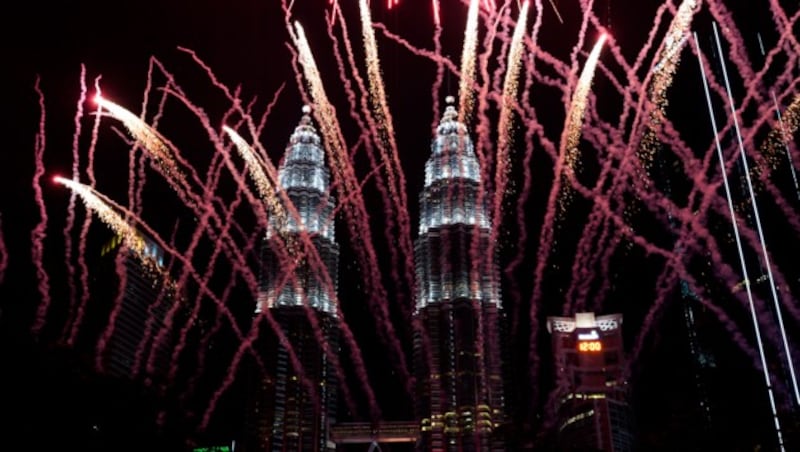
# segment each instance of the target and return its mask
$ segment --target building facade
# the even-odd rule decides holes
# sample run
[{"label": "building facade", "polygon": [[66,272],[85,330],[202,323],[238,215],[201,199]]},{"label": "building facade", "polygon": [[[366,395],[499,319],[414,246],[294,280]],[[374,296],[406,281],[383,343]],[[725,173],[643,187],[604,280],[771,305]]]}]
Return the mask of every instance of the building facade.
[{"label": "building facade", "polygon": [[425,166],[425,185],[420,197],[419,237],[415,243],[415,258],[417,285],[415,323],[414,364],[417,383],[416,416],[421,428],[418,449],[434,451],[474,451],[505,450],[501,429],[505,423],[500,335],[501,307],[498,269],[495,257],[486,255],[491,237],[491,221],[487,202],[481,192],[481,173],[471,140],[453,105],[447,105],[432,144],[432,154]]},{"label": "building facade", "polygon": [[[179,298],[178,292],[164,266],[164,252],[155,242],[143,235],[139,235],[142,244],[141,251],[137,253],[124,246],[122,237],[116,235],[101,248],[101,258],[104,262],[100,267],[95,280],[93,296],[100,300],[106,299],[111,300],[117,299],[119,304],[114,307],[112,332],[102,353],[103,366],[111,377],[134,380],[145,379],[151,383],[163,383],[169,371],[172,350],[177,340],[177,331],[164,331],[167,315],[174,307]],[[118,270],[114,259],[122,259],[122,274],[116,274]]]},{"label": "building facade", "polygon": [[564,451],[588,451],[621,452],[634,450],[634,445],[627,385],[624,379],[624,351],[621,326],[622,314],[596,316],[592,313],[577,313],[574,318],[552,317],[547,318],[547,327],[552,336],[552,342],[556,371],[556,385],[559,392],[557,450]]},{"label": "building facade", "polygon": [[[309,109],[304,109],[304,115],[291,137],[278,171],[278,192],[282,208],[272,212],[264,245],[260,293],[257,301],[255,321],[262,321],[266,309],[280,326],[302,368],[301,373],[293,365],[289,351],[270,328],[263,324],[259,346],[268,375],[258,372],[251,393],[246,447],[248,451],[323,451],[335,448],[330,439],[330,427],[335,421],[337,382],[329,354],[338,352],[338,314],[335,300],[339,249],[334,236],[333,212],[335,202],[329,191],[329,175],[321,142],[308,114]],[[309,242],[315,248],[309,253],[304,253]]]}]

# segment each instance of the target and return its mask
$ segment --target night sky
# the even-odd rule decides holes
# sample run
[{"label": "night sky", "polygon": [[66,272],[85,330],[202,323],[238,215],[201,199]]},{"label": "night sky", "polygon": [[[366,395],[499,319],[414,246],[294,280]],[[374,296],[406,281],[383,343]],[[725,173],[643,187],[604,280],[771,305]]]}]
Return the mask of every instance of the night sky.
[{"label": "night sky", "polygon": [[[204,110],[214,127],[220,127],[230,103],[182,48],[194,50],[228,88],[239,88],[239,98],[259,116],[276,100],[259,139],[277,166],[304,102],[294,69],[283,13],[278,0],[223,2],[174,0],[105,2],[81,0],[52,5],[24,1],[2,15],[4,143],[0,158],[0,218],[8,265],[0,282],[0,408],[7,422],[0,424],[0,442],[34,450],[70,449],[106,450],[180,450],[190,444],[222,444],[240,433],[245,393],[237,383],[224,395],[207,430],[197,431],[198,418],[225,374],[238,341],[229,330],[220,332],[193,397],[182,405],[170,405],[162,425],[155,421],[162,403],[142,384],[111,379],[94,371],[92,350],[67,347],[59,338],[69,300],[63,234],[70,192],[49,181],[54,174],[71,174],[74,121],[83,64],[90,98],[97,76],[105,97],[139,114],[151,56],[171,72],[189,99]],[[774,450],[775,442],[762,374],[754,363],[755,339],[744,299],[701,241],[685,246],[685,265],[703,291],[704,305],[686,297],[678,280],[667,289],[662,308],[646,321],[666,259],[648,253],[625,234],[606,267],[592,266],[588,308],[600,313],[623,312],[626,344],[631,353],[647,324],[641,352],[631,364],[629,383],[641,450],[707,450],[715,443],[723,450]],[[508,373],[515,397],[509,404],[521,443],[547,445],[547,398],[553,383],[544,317],[561,314],[573,276],[576,245],[594,203],[574,193],[566,213],[560,216],[547,262],[539,307],[538,375],[531,379],[529,305],[555,160],[536,137],[529,166],[523,167],[528,126],[516,115],[508,190],[498,241],[501,270],[520,254],[522,264],[502,281],[506,314],[520,323],[507,343],[515,362]],[[417,208],[434,121],[431,90],[437,66],[375,30],[406,186],[412,240],[416,238]],[[410,402],[401,396],[402,384],[371,315],[354,249],[360,240],[349,236],[341,214],[337,220],[337,237],[341,247],[339,294],[342,308],[364,356],[370,380],[386,419],[411,419]],[[800,252],[800,194],[795,194],[786,160],[773,160],[769,177],[784,203],[761,186],[759,205],[774,267],[787,283],[778,289],[782,302],[795,305],[800,284],[795,255]],[[666,116],[684,144],[702,160],[713,144],[697,61],[690,38],[667,96]],[[293,18],[302,21],[348,145],[354,146],[361,132],[352,120],[324,22],[329,0],[295,0]],[[50,278],[51,311],[39,336],[30,332],[41,299],[31,253],[31,232],[41,220],[32,186],[40,111],[34,84],[39,77],[46,110],[45,176],[40,180],[48,216],[43,263]],[[591,9],[601,25],[611,32],[625,59],[632,62],[650,32],[660,1],[597,0]],[[198,219],[148,164],[142,218],[167,241],[174,232],[177,249],[185,249]],[[412,289],[394,284],[388,254],[397,244],[384,236],[386,214],[374,182],[366,182],[363,191],[390,312],[401,343],[410,358],[412,330],[396,303],[410,303]],[[94,164],[98,190],[123,205],[127,203],[129,138],[120,124],[108,117],[101,122]],[[614,151],[597,148],[612,133],[597,126],[599,118],[616,128],[621,111],[621,96],[607,75],[597,71],[582,150],[587,156],[581,171],[591,181]],[[158,128],[203,175],[215,150],[196,116],[173,98],[167,100]],[[783,352],[777,347],[775,319],[766,282],[754,287],[765,333],[772,338],[766,351],[786,435],[797,437],[800,409],[791,399]],[[392,10],[377,0],[372,4],[373,19],[418,48],[433,49],[433,20],[428,0],[402,0]],[[557,150],[566,111],[562,90],[543,81],[564,84],[564,76],[538,58],[540,77],[524,97]],[[568,67],[582,19],[578,0],[555,1],[563,23],[546,0],[538,45]],[[742,6],[728,5],[754,72],[763,68],[757,33],[769,51],[781,34],[765,0]],[[632,190],[624,194],[626,218],[635,235],[671,251],[676,240],[669,228],[684,217],[651,214],[647,202]],[[664,143],[650,172],[653,189],[683,205],[696,180],[681,167],[681,158]],[[784,109],[795,98],[799,47],[787,43],[768,69],[758,94],[767,100],[770,83],[776,83]],[[458,67],[467,7],[458,0],[442,0],[442,53]],[[701,221],[715,239],[722,259],[737,276],[741,273],[728,217],[714,212]],[[749,150],[759,147],[774,123],[770,105],[751,104],[740,118],[745,129],[764,116],[771,118],[754,133]],[[684,315],[687,302],[693,306],[702,355],[711,361],[699,382]],[[715,59],[711,11],[705,4],[692,22],[705,56]],[[341,1],[358,65],[364,63],[356,1]],[[225,302],[246,329],[252,309],[252,297],[241,283]],[[85,170],[95,107],[86,101],[79,141],[81,175]],[[112,233],[96,219],[90,228],[86,259],[92,262]],[[800,320],[796,308],[783,310],[789,344],[796,354]],[[488,120],[490,141],[496,139],[497,99],[468,126],[474,137],[480,119]],[[523,231],[517,225],[516,206],[526,177],[530,182]],[[591,24],[578,57],[578,73],[599,32]],[[438,99],[458,93],[458,78],[446,71]],[[705,428],[698,406],[704,392],[712,404],[713,427]],[[731,169],[740,212],[747,211],[740,170]],[[241,208],[235,220],[248,235],[256,227],[253,214]],[[362,147],[353,158],[359,180],[371,170]],[[744,96],[746,84],[729,61],[736,102]],[[625,75],[606,48],[600,59],[616,78]],[[72,261],[77,262],[77,236],[86,211],[77,206]],[[178,385],[185,384],[195,371],[192,360],[183,361]],[[224,263],[209,283],[217,291],[227,282]],[[718,185],[701,192],[716,193],[714,203],[726,212],[724,192]],[[760,274],[758,248],[749,247],[751,274]],[[228,200],[236,185],[224,176],[218,191]],[[195,266],[212,250],[213,242],[205,239],[196,256]],[[719,122],[729,117],[723,98],[714,98]],[[501,43],[495,41],[488,74],[495,74]],[[153,89],[147,119],[154,117],[161,91]],[[726,153],[735,148],[734,134],[721,137]],[[798,7],[785,1],[780,6],[790,19]],[[486,24],[482,21],[478,51],[483,53]],[[657,29],[656,44],[663,39],[669,19]],[[718,164],[712,159],[709,172],[719,182]],[[510,0],[511,17],[517,18],[518,2]],[[154,87],[164,87],[164,76],[154,76]],[[790,148],[798,161],[795,132]],[[609,241],[591,251],[601,255]],[[610,289],[593,299],[605,282]],[[209,323],[216,312],[204,308]]]}]

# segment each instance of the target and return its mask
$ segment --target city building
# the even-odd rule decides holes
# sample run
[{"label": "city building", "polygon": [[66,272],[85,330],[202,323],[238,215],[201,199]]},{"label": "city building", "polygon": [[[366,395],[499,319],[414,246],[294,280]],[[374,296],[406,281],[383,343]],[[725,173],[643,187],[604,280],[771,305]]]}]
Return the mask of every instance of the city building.
[{"label": "city building", "polygon": [[[137,237],[141,244],[135,251],[123,245],[123,238],[115,234],[101,249],[101,259],[104,263],[99,266],[92,294],[99,305],[104,299],[114,301],[109,318],[113,319],[111,323],[104,326],[106,332],[111,332],[104,349],[100,350],[103,368],[113,377],[127,379],[146,379],[148,383],[163,383],[168,373],[172,350],[176,341],[176,331],[165,331],[168,312],[173,309],[179,298],[179,294],[164,266],[164,252],[153,240],[140,233]],[[116,263],[116,259],[122,259],[124,271],[119,275]]]},{"label": "city building", "polygon": [[414,367],[417,384],[416,417],[420,424],[418,449],[436,451],[481,451],[505,449],[502,431],[505,420],[500,334],[501,306],[498,269],[495,256],[487,256],[492,238],[487,199],[481,191],[481,172],[466,126],[458,120],[458,114],[450,97],[432,144],[432,154],[426,164],[424,188],[420,196],[419,236],[415,244],[417,291],[415,313]]},{"label": "city building", "polygon": [[593,313],[577,313],[574,318],[566,317],[548,317],[547,328],[551,334],[556,373],[556,383],[559,399],[557,411],[557,451],[590,451],[621,452],[634,450],[634,445],[627,385],[624,379],[624,351],[622,335],[622,314],[597,316]]},{"label": "city building", "polygon": [[[258,345],[267,373],[256,371],[249,399],[248,429],[245,447],[247,451],[322,451],[336,448],[330,438],[330,428],[335,420],[337,401],[337,381],[331,360],[338,351],[338,318],[336,302],[336,287],[339,249],[334,236],[333,213],[335,202],[329,191],[329,174],[320,140],[306,108],[300,122],[291,137],[278,171],[278,208],[270,208],[270,222],[264,244],[260,293],[257,301],[255,322],[265,322],[263,316],[268,312],[279,325],[302,369],[295,368],[288,348],[282,345],[277,334],[265,324],[261,325],[262,334]],[[314,246],[310,253],[306,253],[308,243]]]}]

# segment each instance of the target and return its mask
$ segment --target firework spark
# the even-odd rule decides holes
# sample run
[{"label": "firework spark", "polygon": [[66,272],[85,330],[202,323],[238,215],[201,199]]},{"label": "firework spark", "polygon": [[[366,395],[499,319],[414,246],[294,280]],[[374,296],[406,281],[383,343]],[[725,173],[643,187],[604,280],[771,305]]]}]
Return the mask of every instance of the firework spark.
[{"label": "firework spark", "polygon": [[159,133],[149,126],[141,119],[128,110],[104,98],[99,94],[95,96],[94,100],[101,108],[107,110],[112,117],[121,121],[128,131],[144,148],[164,172],[168,178],[177,180],[183,182],[185,179],[176,162],[169,147]]},{"label": "firework spark", "polygon": [[61,184],[69,188],[80,197],[87,209],[93,212],[122,239],[128,249],[132,251],[138,257],[143,260],[146,259],[145,250],[145,242],[141,235],[119,214],[97,196],[92,188],[76,181],[70,180],[60,176],[54,176],[53,181]]},{"label": "firework spark", "polygon": [[473,85],[475,81],[476,57],[478,30],[478,24],[479,0],[471,0],[469,7],[461,60],[461,76],[459,88],[459,121],[466,124],[470,116],[473,104]]},{"label": "firework spark", "polygon": [[279,201],[274,187],[264,170],[265,166],[249,144],[234,130],[227,126],[223,126],[224,132],[228,134],[242,158],[244,159],[249,173],[253,179],[260,196],[268,204],[271,214],[276,216],[282,225],[286,223],[286,216],[284,210]]},{"label": "firework spark", "polygon": [[38,282],[38,290],[42,298],[37,311],[36,319],[32,327],[33,333],[38,333],[44,325],[46,316],[51,302],[49,277],[43,263],[44,251],[44,242],[46,235],[48,216],[44,201],[40,180],[45,172],[43,158],[46,145],[45,124],[46,115],[44,97],[40,87],[40,80],[37,76],[34,88],[38,96],[40,112],[39,125],[34,144],[35,170],[32,184],[36,202],[39,208],[40,221],[31,233],[32,257],[36,270]]},{"label": "firework spark", "polygon": [[501,110],[498,126],[497,164],[496,165],[495,182],[494,211],[492,217],[494,219],[493,228],[498,229],[500,225],[500,213],[507,180],[508,156],[512,142],[512,130],[513,108],[516,103],[518,87],[518,77],[522,62],[522,54],[524,47],[523,40],[527,26],[527,15],[529,7],[529,1],[525,1],[520,11],[518,21],[514,31],[509,51],[506,76],[503,84]]},{"label": "firework spark", "polygon": [[651,103],[650,111],[647,119],[646,128],[639,147],[638,155],[645,171],[649,171],[656,153],[660,145],[658,137],[659,131],[666,120],[667,91],[672,84],[676,70],[680,62],[681,51],[685,45],[694,15],[699,5],[699,0],[683,0],[674,18],[664,39],[657,65],[653,66],[649,99]]},{"label": "firework spark", "polygon": [[598,40],[590,54],[586,62],[573,95],[562,134],[561,144],[566,166],[565,171],[569,177],[573,177],[576,168],[578,164],[578,146],[581,134],[588,96],[595,71],[603,45],[607,38],[607,34],[603,34]]},{"label": "firework spark", "polygon": [[[389,319],[388,306],[384,303],[386,291],[382,284],[377,262],[377,255],[372,243],[369,227],[369,216],[366,211],[364,200],[349,157],[334,109],[327,97],[314,57],[311,51],[302,26],[296,21],[294,30],[290,29],[291,36],[299,55],[300,63],[316,106],[313,110],[328,152],[329,151],[332,170],[338,180],[340,199],[351,233],[362,237],[364,246],[357,248],[360,264],[369,273],[366,282],[370,287],[370,304],[381,325],[382,338],[391,349],[398,370],[406,383],[406,389],[409,394],[413,394],[412,379],[406,365],[406,360],[394,328]],[[371,387],[364,387],[369,392],[370,408],[373,416],[378,416],[380,412]],[[362,358],[358,356],[357,367],[363,368]],[[359,374],[363,375],[366,381],[366,372],[359,368]]]}]

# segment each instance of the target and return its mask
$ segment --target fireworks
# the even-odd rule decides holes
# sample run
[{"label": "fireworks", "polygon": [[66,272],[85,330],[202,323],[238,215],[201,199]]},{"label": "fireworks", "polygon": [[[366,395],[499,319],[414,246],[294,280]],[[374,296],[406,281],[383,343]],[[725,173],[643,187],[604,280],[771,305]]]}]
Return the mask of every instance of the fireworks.
[{"label": "fireworks", "polygon": [[107,204],[100,199],[91,188],[83,184],[56,175],[52,180],[69,188],[80,197],[87,209],[93,212],[122,239],[127,248],[144,261],[146,259],[145,250],[145,241],[139,233],[120,215],[116,212]]},{"label": "fireworks", "polygon": [[129,132],[143,147],[154,160],[164,173],[165,177],[171,180],[184,181],[184,177],[179,169],[170,149],[163,138],[153,129],[131,112],[116,104],[104,98],[99,94],[94,97],[94,101],[103,109],[109,112],[112,117],[121,121]]},{"label": "fireworks", "polygon": [[[357,5],[342,10],[335,0],[326,12],[327,28],[319,26],[321,52],[332,50],[337,66],[332,70],[314,56],[302,26],[291,18],[293,7],[284,5],[296,78],[304,101],[311,103],[331,171],[329,189],[337,191],[332,217],[344,219],[336,234],[345,234],[353,246],[343,253],[349,296],[361,297],[399,383],[413,391],[405,347],[411,337],[433,346],[402,309],[414,295],[415,266],[404,170],[423,171],[412,157],[402,162],[396,134],[425,125],[401,123],[404,114],[417,119],[417,112],[393,111],[390,102],[407,95],[436,105],[451,77],[458,77],[458,118],[475,132],[481,194],[490,193],[491,248],[518,247],[518,258],[506,270],[511,295],[501,305],[511,313],[513,341],[528,345],[518,354],[530,368],[530,380],[522,384],[537,389],[540,331],[538,323],[542,310],[608,310],[614,296],[630,294],[619,287],[631,269],[616,266],[638,253],[660,273],[651,280],[641,278],[646,306],[637,306],[643,317],[635,342],[634,363],[647,359],[645,348],[678,284],[684,282],[748,357],[755,357],[753,338],[742,337],[739,312],[747,301],[734,283],[749,278],[724,260],[733,255],[731,234],[718,234],[720,218],[727,218],[708,137],[691,130],[678,130],[694,118],[669,118],[668,102],[693,104],[669,92],[675,79],[697,68],[678,69],[700,1],[667,2],[659,8],[645,42],[619,42],[604,33],[613,20],[598,13],[596,2],[584,1],[565,18],[581,17],[576,45],[556,8],[538,0],[533,32],[527,36],[529,1],[524,1],[514,22],[511,1],[498,6],[492,0],[461,1],[467,17],[459,68],[446,53],[455,46],[442,34],[440,0],[431,1],[434,27],[433,45],[394,30],[405,25],[373,23],[368,0],[358,0],[363,54],[351,40],[345,18]],[[237,369],[256,344],[259,323],[242,333],[225,306],[242,283],[255,299],[262,295],[254,262],[264,227],[276,229],[301,221],[277,184],[275,168],[260,143],[267,114],[259,121],[250,117],[260,104],[240,98],[247,88],[228,89],[193,52],[185,49],[231,104],[222,114],[195,103],[159,63],[150,63],[164,72],[148,75],[147,89],[164,93],[156,117],[149,123],[98,94],[98,116],[118,119],[191,210],[194,222],[179,229],[195,228],[185,249],[176,253],[182,284],[199,287],[188,321],[170,313],[165,331],[149,332],[155,342],[165,342],[171,330],[180,336],[171,358],[178,363],[190,349],[192,330],[212,300],[218,316],[211,336],[222,327],[224,314],[241,342],[220,385],[211,389],[213,402],[193,410],[202,414],[201,429],[210,422],[217,403],[236,379]],[[796,40],[791,32],[800,15],[777,14],[778,2],[769,3],[781,38],[775,44],[757,35],[765,56],[764,71],[755,72],[746,58],[747,43],[720,2],[709,2],[708,11],[720,21],[740,76],[733,88],[746,91],[738,111],[724,111],[718,136],[731,136],[735,126],[747,146],[764,137],[762,152],[749,158],[776,167],[792,157],[798,117]],[[141,216],[146,189],[144,168],[130,164],[128,207],[122,208],[94,190],[93,152],[98,123],[87,158],[81,153],[78,129],[73,137],[73,177],[54,179],[68,188],[141,259],[143,241],[135,228],[145,228],[143,219],[129,220],[128,209]],[[34,194],[42,218],[30,236],[41,298],[35,330],[48,318],[50,283],[44,263],[48,216],[40,180],[46,169],[43,119],[35,144]],[[209,137],[211,152],[180,153],[178,136],[171,142],[155,129],[165,103],[177,100],[197,118]],[[289,274],[296,265],[322,266],[313,248],[317,229],[299,227],[296,236],[270,243]],[[380,55],[387,61],[420,60],[420,77],[436,72],[429,99],[403,86],[395,94],[396,79],[407,82],[406,73],[383,72]],[[343,312],[337,313],[358,379],[359,391],[363,387],[372,421],[381,416],[356,335],[350,332]],[[789,228],[800,234],[800,218],[784,197],[782,181],[759,167],[760,185]],[[71,269],[74,210],[68,208],[64,256],[70,283],[88,288],[89,270],[82,262],[91,215],[86,217],[77,258],[82,272]],[[755,226],[741,220],[740,254],[767,256]],[[788,342],[770,317],[761,315],[765,353],[773,353]],[[791,298],[798,289],[796,281],[777,268],[767,279]],[[562,33],[568,48],[549,49],[553,40],[540,38],[541,24]],[[708,74],[709,103],[726,97],[718,74]],[[0,231],[0,282],[7,265],[8,220]],[[770,131],[765,99],[769,89],[779,119]],[[244,161],[251,184],[236,166],[227,150],[233,144]],[[447,266],[449,241],[443,238],[443,249],[415,251],[440,254],[440,266]],[[381,39],[399,44],[396,59],[377,46]],[[719,151],[729,173],[737,151],[732,147]],[[581,69],[586,36],[600,35]],[[73,339],[82,315],[69,303]],[[800,314],[794,305],[778,306],[774,307],[797,320]],[[470,224],[475,219],[456,209],[446,214]],[[304,297],[302,281],[287,279],[299,299]],[[774,367],[769,355],[754,360],[755,367]],[[335,280],[328,274],[323,283],[335,299]],[[525,403],[535,412],[541,402],[534,393]],[[142,351],[136,362],[149,368],[155,365]],[[170,381],[184,378],[183,369],[170,368]],[[540,242],[526,247],[525,238],[536,230]],[[506,199],[517,205],[513,215],[503,215]],[[520,300],[527,295],[526,277],[534,281],[529,303]],[[372,244],[374,231],[383,231],[386,243]],[[355,412],[362,399],[347,397],[348,408]],[[548,198],[531,194],[543,186],[552,189]],[[394,9],[400,2],[389,0],[376,7]],[[734,201],[747,206],[756,192]],[[221,280],[229,284],[223,291],[210,285]],[[591,88],[597,70],[604,84]],[[757,304],[767,292],[748,294]],[[563,299],[563,305],[546,305],[549,299]],[[513,216],[517,232],[503,222]],[[145,96],[142,111],[154,110]],[[89,185],[78,183],[80,173],[88,177]],[[168,79],[163,87],[156,86],[161,74]],[[191,392],[201,376],[191,375]],[[779,101],[789,106],[780,116]],[[236,130],[247,130],[248,143]]]},{"label": "fireworks", "polygon": [[573,94],[562,134],[561,144],[566,166],[565,170],[568,177],[573,177],[578,164],[578,147],[580,140],[587,100],[602,47],[608,36],[604,34],[597,41],[586,62]]},{"label": "fireworks", "polygon": [[231,139],[239,153],[246,163],[249,173],[254,181],[259,194],[270,208],[270,213],[278,219],[278,224],[286,224],[286,214],[276,194],[275,188],[268,178],[264,168],[265,166],[247,142],[235,131],[227,126],[223,126],[223,130]]},{"label": "fireworks", "polygon": [[644,171],[649,171],[653,163],[653,159],[660,145],[658,135],[660,129],[665,121],[666,109],[668,102],[667,91],[672,84],[674,76],[680,61],[680,54],[687,40],[693,18],[699,5],[698,0],[683,0],[666,34],[657,62],[653,68],[651,75],[649,100],[651,104],[643,138],[639,147],[638,156],[642,164]]},{"label": "fireworks", "polygon": [[[503,86],[501,110],[498,125],[498,137],[495,182],[494,210],[492,218],[500,218],[500,210],[505,190],[508,162],[508,156],[512,143],[512,125],[513,109],[516,102],[518,87],[518,76],[522,63],[523,41],[526,31],[529,2],[525,1],[520,11],[518,21],[513,34],[508,56],[507,71]],[[493,228],[499,227],[499,221],[495,221]]]},{"label": "fireworks", "polygon": [[479,0],[472,0],[469,7],[464,39],[461,61],[461,77],[459,87],[459,121],[463,123],[467,124],[473,105],[473,87],[475,74],[478,27]]}]

